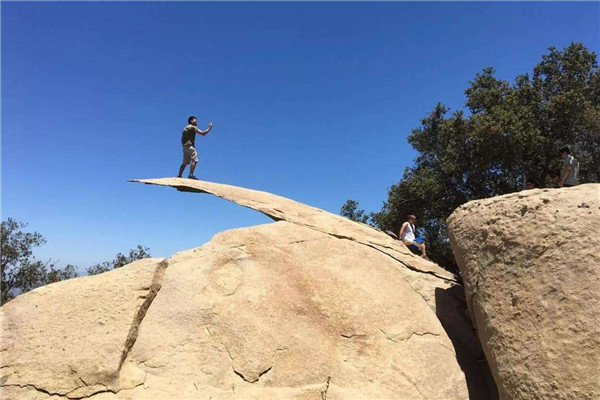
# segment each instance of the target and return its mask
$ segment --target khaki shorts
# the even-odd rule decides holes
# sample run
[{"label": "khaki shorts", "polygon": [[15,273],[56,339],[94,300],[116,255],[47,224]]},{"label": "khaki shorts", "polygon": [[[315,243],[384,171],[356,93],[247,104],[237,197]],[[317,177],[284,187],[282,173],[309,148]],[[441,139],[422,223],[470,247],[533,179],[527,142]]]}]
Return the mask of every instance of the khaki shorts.
[{"label": "khaki shorts", "polygon": [[197,153],[193,145],[183,145],[183,164],[187,165],[191,162],[196,163],[198,162],[198,158]]}]

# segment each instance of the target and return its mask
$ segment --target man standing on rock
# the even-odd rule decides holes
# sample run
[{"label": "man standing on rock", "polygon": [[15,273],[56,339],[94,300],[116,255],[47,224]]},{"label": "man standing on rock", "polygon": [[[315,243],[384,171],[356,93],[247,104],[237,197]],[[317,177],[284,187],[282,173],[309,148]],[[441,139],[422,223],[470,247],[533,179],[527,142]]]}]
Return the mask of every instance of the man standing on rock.
[{"label": "man standing on rock", "polygon": [[559,183],[559,187],[569,187],[573,186],[578,185],[579,163],[570,153],[570,148],[566,146],[560,149],[560,153],[563,160],[563,167],[562,172]]},{"label": "man standing on rock", "polygon": [[425,243],[421,240],[417,239],[415,235],[415,228],[416,216],[412,215],[408,215],[408,221],[403,224],[399,233],[399,237],[400,237],[402,241],[409,249],[420,250],[423,258],[428,259],[426,252],[426,247]]},{"label": "man standing on rock", "polygon": [[204,131],[197,128],[197,118],[191,115],[188,119],[188,125],[184,128],[181,140],[183,148],[183,162],[180,167],[178,177],[181,178],[186,166],[190,163],[190,172],[188,178],[198,180],[194,175],[194,172],[198,159],[197,153],[195,149],[195,137],[196,133],[205,136],[212,128],[212,122],[209,122],[208,128]]}]

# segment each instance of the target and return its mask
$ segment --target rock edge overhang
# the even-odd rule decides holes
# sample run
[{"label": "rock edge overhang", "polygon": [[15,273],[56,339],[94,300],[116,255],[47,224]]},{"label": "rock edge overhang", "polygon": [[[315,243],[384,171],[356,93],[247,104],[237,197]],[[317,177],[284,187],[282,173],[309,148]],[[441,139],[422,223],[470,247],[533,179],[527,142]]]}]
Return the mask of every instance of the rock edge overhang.
[{"label": "rock edge overhang", "polygon": [[395,259],[408,268],[418,272],[430,274],[444,280],[457,283],[457,277],[433,263],[413,254],[400,242],[392,238],[388,235],[367,225],[355,222],[343,217],[284,197],[265,192],[231,185],[181,178],[157,178],[155,179],[133,179],[128,182],[174,187],[177,191],[210,194],[260,212],[276,221],[285,221],[307,227],[339,238],[353,241],[368,246],[385,254]]}]

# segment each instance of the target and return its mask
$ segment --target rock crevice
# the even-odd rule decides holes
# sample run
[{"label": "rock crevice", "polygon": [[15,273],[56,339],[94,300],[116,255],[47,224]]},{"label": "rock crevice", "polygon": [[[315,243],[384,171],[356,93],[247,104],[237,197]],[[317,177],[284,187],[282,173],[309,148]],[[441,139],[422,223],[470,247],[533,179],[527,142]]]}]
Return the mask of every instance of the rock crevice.
[{"label": "rock crevice", "polygon": [[161,288],[166,268],[168,267],[168,260],[162,260],[159,264],[155,271],[155,273],[150,286],[146,290],[146,295],[140,298],[144,298],[144,303],[140,306],[133,320],[127,336],[120,360],[118,368],[120,371],[131,349],[134,345],[137,339],[140,325],[153,301]]}]

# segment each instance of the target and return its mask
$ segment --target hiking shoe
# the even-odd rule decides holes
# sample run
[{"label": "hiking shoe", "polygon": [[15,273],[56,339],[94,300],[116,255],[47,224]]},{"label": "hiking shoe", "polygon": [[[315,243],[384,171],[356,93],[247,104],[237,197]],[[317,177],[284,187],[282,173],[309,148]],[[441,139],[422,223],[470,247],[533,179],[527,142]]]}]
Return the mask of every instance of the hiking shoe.
[{"label": "hiking shoe", "polygon": [[182,178],[182,176],[180,175],[178,175],[177,178]]},{"label": "hiking shoe", "polygon": [[189,174],[188,179],[198,180],[198,178],[193,175],[190,175]]}]

